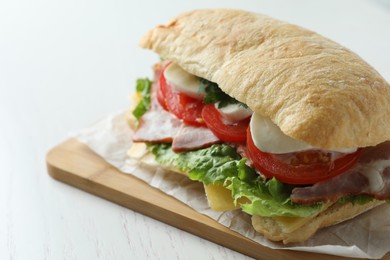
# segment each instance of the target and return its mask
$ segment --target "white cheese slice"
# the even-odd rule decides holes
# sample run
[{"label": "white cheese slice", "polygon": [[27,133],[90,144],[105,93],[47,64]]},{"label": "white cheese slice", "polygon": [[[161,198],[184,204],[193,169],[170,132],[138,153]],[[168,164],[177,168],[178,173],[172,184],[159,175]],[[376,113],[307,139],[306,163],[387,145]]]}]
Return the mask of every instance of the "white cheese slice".
[{"label": "white cheese slice", "polygon": [[276,154],[287,153],[306,150],[315,149],[315,148],[305,143],[298,140],[292,138],[284,134],[277,125],[272,122],[269,118],[261,116],[255,112],[252,116],[250,123],[250,129],[251,133],[255,146],[259,149],[264,152]]},{"label": "white cheese slice", "polygon": [[249,108],[246,108],[243,106],[239,104],[228,104],[227,106],[220,108],[218,108],[219,103],[218,102],[215,106],[220,112],[223,117],[227,120],[231,122],[237,122],[246,118],[247,118],[252,115],[253,111]]},{"label": "white cheese slice", "polygon": [[183,93],[191,97],[198,99],[203,99],[204,95],[204,89],[201,88],[201,85],[198,77],[185,71],[178,65],[174,63],[170,63],[172,64],[168,65],[164,72],[164,76],[168,84],[170,84],[175,91]]},{"label": "white cheese slice", "polygon": [[[271,121],[271,119],[262,116],[256,113],[253,113],[250,123],[250,129],[253,140],[256,147],[262,151],[268,153],[279,154],[296,152],[308,150],[321,150],[320,148],[312,146],[306,143],[292,138],[284,134],[278,126]],[[341,153],[345,154],[355,152],[358,148],[346,148],[334,150],[329,152]]]}]

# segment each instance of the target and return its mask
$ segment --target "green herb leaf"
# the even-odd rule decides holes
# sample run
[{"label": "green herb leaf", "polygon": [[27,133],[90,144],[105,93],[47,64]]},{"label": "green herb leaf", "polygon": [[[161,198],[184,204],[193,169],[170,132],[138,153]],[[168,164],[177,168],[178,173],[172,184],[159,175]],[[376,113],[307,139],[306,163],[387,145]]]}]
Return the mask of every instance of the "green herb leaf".
[{"label": "green herb leaf", "polygon": [[152,86],[152,82],[148,79],[147,78],[143,79],[138,79],[136,83],[136,89],[137,93],[141,96],[141,99],[138,104],[132,112],[135,117],[136,117],[138,121],[144,113],[150,108],[151,98],[151,94],[150,96]]},{"label": "green herb leaf", "polygon": [[205,79],[201,78],[200,81],[201,86],[200,88],[205,90],[206,94],[204,99],[204,103],[215,104],[215,103],[219,103],[217,108],[222,108],[230,104],[239,104],[245,107],[247,107],[247,105],[241,102],[240,102],[227,94],[220,89],[216,83],[209,81]]}]

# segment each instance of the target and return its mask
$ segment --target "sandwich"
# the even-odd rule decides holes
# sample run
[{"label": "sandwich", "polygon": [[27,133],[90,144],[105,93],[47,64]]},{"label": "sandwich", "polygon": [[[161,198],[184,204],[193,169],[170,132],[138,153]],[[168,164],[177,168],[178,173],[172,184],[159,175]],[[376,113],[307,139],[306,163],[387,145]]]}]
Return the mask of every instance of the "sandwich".
[{"label": "sandwich", "polygon": [[196,10],[182,14],[165,24],[152,29],[141,39],[140,46],[155,52],[162,58],[154,67],[154,80],[139,78],[128,118],[129,125],[134,129],[133,144],[129,151],[129,156],[150,165],[188,176],[192,180],[202,182],[210,207],[216,211],[239,210],[251,215],[254,229],[269,239],[287,244],[305,241],[315,234],[317,230],[345,221],[390,200],[390,86],[378,72],[350,50],[312,31],[262,15],[240,10]]}]

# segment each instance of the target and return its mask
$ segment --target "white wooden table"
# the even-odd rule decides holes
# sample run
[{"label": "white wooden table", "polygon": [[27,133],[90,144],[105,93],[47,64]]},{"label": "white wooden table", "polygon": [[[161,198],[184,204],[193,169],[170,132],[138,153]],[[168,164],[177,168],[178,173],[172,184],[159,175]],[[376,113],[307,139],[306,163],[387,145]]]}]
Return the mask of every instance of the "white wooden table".
[{"label": "white wooden table", "polygon": [[138,40],[147,30],[158,24],[163,23],[180,12],[196,8],[240,8],[263,13],[307,27],[333,39],[355,51],[375,67],[390,82],[390,1],[336,1],[312,1],[308,0],[288,1],[216,0],[212,1],[152,1],[148,0],[138,1],[121,0],[113,1],[72,0],[68,1],[38,0],[33,1],[0,1],[0,224],[0,259],[246,259],[242,255],[56,181],[48,176],[45,164],[45,154],[53,146],[66,139],[71,134],[89,125],[108,114],[125,108],[129,105],[128,96],[132,92],[136,78],[151,75],[151,66],[159,57],[137,47]]}]

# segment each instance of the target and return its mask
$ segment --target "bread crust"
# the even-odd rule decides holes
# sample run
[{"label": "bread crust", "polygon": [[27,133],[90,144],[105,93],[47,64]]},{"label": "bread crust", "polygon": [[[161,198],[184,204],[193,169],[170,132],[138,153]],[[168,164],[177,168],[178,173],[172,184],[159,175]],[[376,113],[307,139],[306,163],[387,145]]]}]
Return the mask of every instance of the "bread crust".
[{"label": "bread crust", "polygon": [[306,29],[261,15],[239,10],[197,10],[180,15],[166,24],[157,27],[147,33],[140,42],[141,47],[151,49],[164,58],[174,61],[189,72],[219,84],[221,89],[238,100],[245,103],[254,111],[270,118],[287,135],[316,147],[331,150],[343,148],[372,146],[390,139],[390,86],[374,69],[353,52],[322,36]]},{"label": "bread crust", "polygon": [[276,218],[256,216],[252,216],[252,224],[256,231],[263,234],[267,238],[274,241],[281,241],[285,244],[302,242],[308,239],[319,230],[319,229],[337,224],[352,218],[386,202],[383,201],[374,200],[374,201],[361,205],[354,205],[350,203],[343,204],[337,203],[319,214],[301,227],[291,232],[285,232],[282,226]]}]

